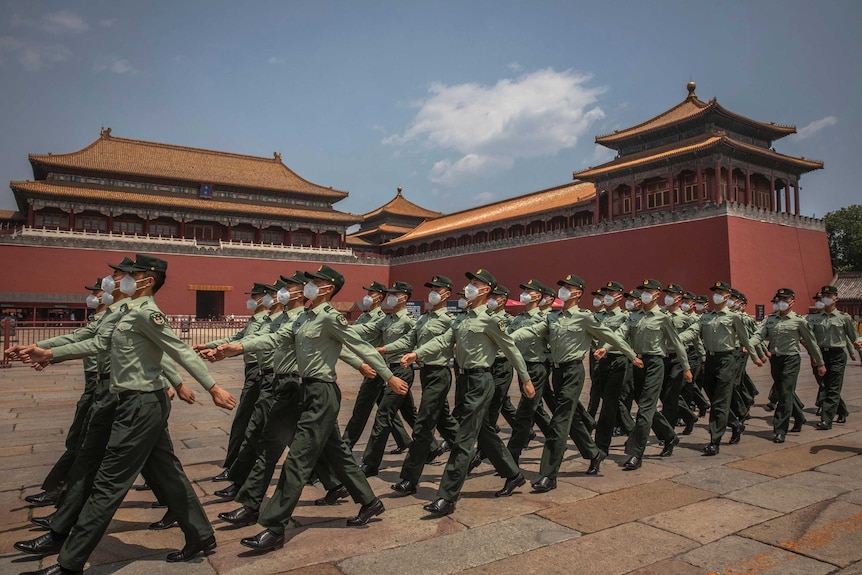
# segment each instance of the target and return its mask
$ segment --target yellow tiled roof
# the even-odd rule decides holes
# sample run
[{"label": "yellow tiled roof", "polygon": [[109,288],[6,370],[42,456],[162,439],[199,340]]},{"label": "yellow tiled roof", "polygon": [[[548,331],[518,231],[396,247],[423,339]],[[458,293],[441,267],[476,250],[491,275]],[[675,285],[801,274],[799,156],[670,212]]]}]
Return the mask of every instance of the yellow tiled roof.
[{"label": "yellow tiled roof", "polygon": [[650,132],[671,124],[678,123],[712,111],[716,111],[747,124],[756,126],[773,134],[777,138],[797,132],[795,126],[785,126],[772,123],[759,122],[734,113],[724,108],[714,99],[709,102],[703,102],[692,92],[684,101],[663,113],[638,125],[595,138],[596,143],[613,148],[615,143],[633,136]]},{"label": "yellow tiled roof", "polygon": [[364,237],[378,232],[404,234],[414,229],[414,227],[398,226],[384,223],[373,228],[359,231],[351,235],[351,237]]},{"label": "yellow tiled roof", "polygon": [[595,188],[592,183],[576,182],[510,199],[447,215],[421,223],[409,233],[383,244],[388,246],[415,241],[432,236],[452,235],[461,230],[478,227],[490,230],[493,223],[569,207],[593,198],[595,194]]},{"label": "yellow tiled roof", "polygon": [[399,188],[398,193],[391,201],[377,209],[363,215],[363,220],[367,220],[382,213],[429,219],[439,217],[442,213],[425,209],[404,198]]},{"label": "yellow tiled roof", "polygon": [[171,209],[210,212],[217,212],[258,217],[264,217],[326,222],[350,225],[359,222],[360,217],[352,214],[331,210],[308,210],[267,205],[238,203],[153,193],[144,193],[85,187],[70,186],[53,184],[41,181],[10,181],[10,187],[15,191],[26,192],[40,196],[80,202],[89,201],[105,205],[134,204],[150,206],[165,209]]},{"label": "yellow tiled roof", "polygon": [[26,218],[20,212],[11,210],[0,210],[0,220],[13,220],[11,219],[22,220]]},{"label": "yellow tiled roof", "polygon": [[787,162],[807,171],[824,168],[822,162],[784,155],[762,147],[744,143],[729,137],[722,132],[712,134],[703,134],[690,139],[640,153],[617,158],[610,162],[578,172],[573,173],[573,178],[585,180],[593,179],[606,174],[629,168],[634,168],[662,160],[723,145],[753,153],[768,158]]},{"label": "yellow tiled roof", "polygon": [[63,168],[78,168],[113,174],[121,174],[220,185],[311,195],[335,201],[347,197],[348,193],[312,183],[300,177],[283,164],[278,153],[271,158],[259,157],[123,138],[111,136],[109,130],[103,130],[100,138],[82,150],[66,154],[29,154],[30,161],[50,167]]}]

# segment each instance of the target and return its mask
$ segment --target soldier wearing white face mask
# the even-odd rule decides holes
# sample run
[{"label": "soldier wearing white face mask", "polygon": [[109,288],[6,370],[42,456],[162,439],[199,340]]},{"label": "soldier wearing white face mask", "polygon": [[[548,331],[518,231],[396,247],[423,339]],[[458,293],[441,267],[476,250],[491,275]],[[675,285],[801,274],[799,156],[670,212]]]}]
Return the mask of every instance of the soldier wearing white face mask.
[{"label": "soldier wearing white face mask", "polygon": [[[693,382],[684,384],[681,394],[679,405],[680,416],[685,426],[682,435],[689,435],[693,430],[693,426],[697,419],[707,414],[709,406],[708,400],[704,397],[702,389],[703,372],[702,367],[705,360],[705,350],[702,343],[699,339],[693,344],[687,346],[689,364],[693,375]],[[683,294],[679,309],[691,318],[692,323],[698,320],[700,314],[696,312],[696,308],[699,296],[692,292],[688,291]]]}]

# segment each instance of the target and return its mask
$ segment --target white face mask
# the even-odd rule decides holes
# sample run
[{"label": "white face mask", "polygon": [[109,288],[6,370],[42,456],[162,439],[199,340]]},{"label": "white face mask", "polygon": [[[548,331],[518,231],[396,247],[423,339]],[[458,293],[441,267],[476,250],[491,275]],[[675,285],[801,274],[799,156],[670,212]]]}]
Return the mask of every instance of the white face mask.
[{"label": "white face mask", "polygon": [[472,301],[479,297],[479,288],[473,284],[468,284],[464,290],[466,299],[469,301]]},{"label": "white face mask", "polygon": [[642,292],[641,297],[641,301],[646,305],[650,304],[653,300],[654,296],[652,293],[648,292]]},{"label": "white face mask", "polygon": [[108,292],[108,293],[112,292],[116,289],[116,285],[112,275],[108,275],[102,279],[101,284],[101,288],[103,292]]},{"label": "white face mask", "polygon": [[262,299],[261,301],[261,305],[265,308],[270,309],[274,302],[274,300],[271,295],[267,294],[265,294]]},{"label": "white face mask", "polygon": [[777,302],[773,302],[772,307],[774,312],[779,310],[779,306]]},{"label": "white face mask", "polygon": [[90,309],[94,309],[98,307],[100,301],[98,296],[91,294],[86,297],[86,306]]},{"label": "white face mask", "polygon": [[614,296],[607,294],[603,296],[603,302],[606,306],[610,306],[614,305],[615,301],[615,300]]},{"label": "white face mask", "polygon": [[249,298],[246,303],[246,306],[249,311],[253,311],[258,307],[258,303],[256,299],[254,298]]},{"label": "white face mask", "polygon": [[519,300],[522,304],[527,305],[531,303],[532,303],[533,299],[531,295],[527,292],[522,292],[519,296]]},{"label": "white face mask", "polygon": [[103,292],[101,299],[102,304],[106,305],[110,305],[114,303],[114,298],[112,294],[108,292]]},{"label": "white face mask", "polygon": [[815,308],[819,310],[821,310],[825,308],[826,306],[825,302],[821,300],[819,300],[815,302]]},{"label": "white face mask", "polygon": [[830,297],[823,297],[821,300],[825,307],[828,307],[834,304],[834,299]]},{"label": "white face mask", "polygon": [[779,311],[785,311],[789,310],[790,306],[790,303],[782,300],[778,302],[778,307]]},{"label": "white face mask", "polygon": [[389,294],[386,298],[386,304],[388,308],[393,308],[398,305],[399,301],[399,296],[398,296],[394,294]]},{"label": "white face mask", "polygon": [[723,295],[718,293],[714,293],[712,297],[713,298],[713,302],[717,305],[719,305],[725,301],[725,299]]},{"label": "white face mask", "polygon": [[[595,308],[599,308],[604,303],[602,298],[595,297],[593,300],[593,305]],[[561,293],[558,294],[562,301],[566,301],[569,297],[563,298]],[[570,295],[567,289],[567,296]]]},{"label": "white face mask", "polygon": [[373,307],[374,303],[374,297],[370,295],[365,295],[362,300],[360,308],[365,311],[369,310]]},{"label": "white face mask", "polygon": [[282,287],[277,293],[277,299],[282,305],[286,305],[295,298],[287,288]]},{"label": "white face mask", "polygon": [[625,305],[626,310],[632,311],[635,309],[635,305],[633,301],[629,300],[626,300]]},{"label": "white face mask", "polygon": [[499,305],[497,300],[494,298],[492,298],[487,301],[487,307],[489,311],[493,311],[497,309]]},{"label": "white face mask", "polygon": [[[564,302],[570,300],[572,296],[571,290],[565,286],[561,286],[558,290],[558,296],[560,300]],[[599,307],[595,303],[596,300],[594,300],[594,307]]]},{"label": "white face mask", "polygon": [[701,303],[697,303],[695,306],[696,311],[699,312],[703,312],[705,308],[705,305]]},{"label": "white face mask", "polygon": [[737,303],[736,301],[731,299],[732,300],[728,300],[727,307],[732,310],[735,310],[737,307]]},{"label": "white face mask", "polygon": [[320,289],[318,285],[314,284],[312,281],[304,285],[303,294],[305,298],[309,300],[313,300],[317,298],[319,294]]},{"label": "white face mask", "polygon": [[126,295],[131,296],[136,292],[137,284],[136,280],[130,276],[126,274],[122,279],[119,286],[119,290]]},{"label": "white face mask", "polygon": [[442,300],[441,294],[435,291],[431,291],[428,295],[428,303],[434,306],[438,305]]},{"label": "white face mask", "polygon": [[464,298],[460,298],[457,305],[459,309],[466,309],[468,305],[468,301]]},{"label": "white face mask", "polygon": [[689,312],[691,309],[691,305],[687,303],[683,303],[680,305],[680,309],[684,312]]},{"label": "white face mask", "polygon": [[664,298],[664,302],[665,306],[669,306],[673,305],[675,301],[675,297],[671,295],[666,295]]}]

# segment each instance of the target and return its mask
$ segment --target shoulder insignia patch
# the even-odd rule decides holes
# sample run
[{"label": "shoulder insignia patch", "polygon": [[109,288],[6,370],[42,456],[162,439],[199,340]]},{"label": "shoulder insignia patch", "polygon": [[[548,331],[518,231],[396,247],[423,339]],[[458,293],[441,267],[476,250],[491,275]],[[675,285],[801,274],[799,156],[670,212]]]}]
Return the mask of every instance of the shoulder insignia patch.
[{"label": "shoulder insignia patch", "polygon": [[150,319],[156,326],[164,326],[166,322],[166,318],[164,314],[160,312],[154,312],[150,315]]},{"label": "shoulder insignia patch", "polygon": [[505,332],[506,330],[506,325],[505,321],[502,321],[502,320],[498,322],[498,326],[500,329],[500,330]]},{"label": "shoulder insignia patch", "polygon": [[334,308],[330,307],[332,306],[328,304],[324,307],[323,311],[328,312],[332,310]]},{"label": "shoulder insignia patch", "polygon": [[344,326],[348,325],[346,318],[343,314],[339,314],[337,319],[338,323]]}]

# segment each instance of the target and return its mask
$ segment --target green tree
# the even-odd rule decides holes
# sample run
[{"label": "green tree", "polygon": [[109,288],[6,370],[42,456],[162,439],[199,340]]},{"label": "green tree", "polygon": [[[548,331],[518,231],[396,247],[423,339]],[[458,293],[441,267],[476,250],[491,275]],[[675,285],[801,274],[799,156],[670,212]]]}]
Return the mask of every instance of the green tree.
[{"label": "green tree", "polygon": [[833,268],[835,272],[844,271],[862,271],[862,205],[852,205],[827,214],[824,218]]}]

